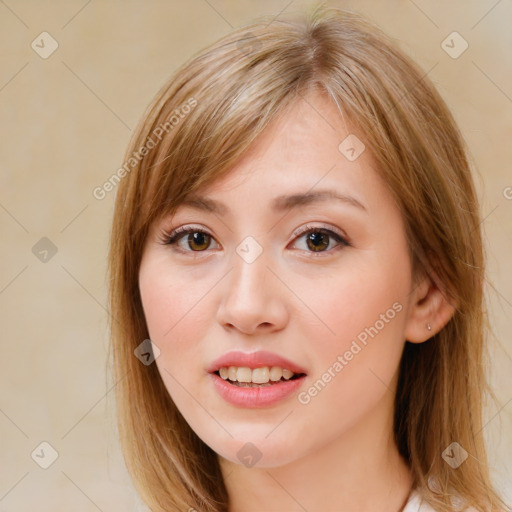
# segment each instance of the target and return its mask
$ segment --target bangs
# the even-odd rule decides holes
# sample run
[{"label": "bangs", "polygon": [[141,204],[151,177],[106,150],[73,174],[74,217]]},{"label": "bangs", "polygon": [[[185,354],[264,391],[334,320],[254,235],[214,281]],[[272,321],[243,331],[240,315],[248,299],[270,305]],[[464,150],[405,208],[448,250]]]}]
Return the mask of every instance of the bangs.
[{"label": "bangs", "polygon": [[[140,131],[139,137],[130,144],[125,160],[143,146],[151,147],[134,172],[133,183],[138,192],[139,214],[138,229],[142,229],[158,217],[173,211],[192,193],[227,174],[270,123],[288,108],[307,86],[312,76],[312,63],[305,59],[307,52],[298,46],[289,49],[297,55],[297,63],[293,65],[293,59],[280,60],[276,58],[275,65],[269,65],[268,59],[259,59],[258,54],[244,55],[239,43],[247,40],[240,36],[217,47],[223,52],[218,57],[216,47],[178,72],[179,79],[156,95],[166,100],[152,105],[146,115],[146,129]],[[217,62],[212,74],[211,67],[205,65],[205,60]],[[263,42],[258,49],[264,54]]]}]

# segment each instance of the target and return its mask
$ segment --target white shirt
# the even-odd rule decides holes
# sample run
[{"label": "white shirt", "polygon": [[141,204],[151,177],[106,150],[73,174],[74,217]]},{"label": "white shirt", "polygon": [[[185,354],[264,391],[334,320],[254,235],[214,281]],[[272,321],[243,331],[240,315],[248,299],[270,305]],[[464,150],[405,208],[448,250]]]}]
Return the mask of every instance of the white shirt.
[{"label": "white shirt", "polygon": [[402,512],[436,512],[430,505],[423,501],[417,491],[413,490],[410,495],[408,500]]},{"label": "white shirt", "polygon": [[[436,512],[434,508],[433,508],[420,497],[419,493],[415,490],[413,490],[410,495],[408,500],[402,512]],[[467,512],[477,512],[473,507],[469,507],[471,508],[466,509]]]}]

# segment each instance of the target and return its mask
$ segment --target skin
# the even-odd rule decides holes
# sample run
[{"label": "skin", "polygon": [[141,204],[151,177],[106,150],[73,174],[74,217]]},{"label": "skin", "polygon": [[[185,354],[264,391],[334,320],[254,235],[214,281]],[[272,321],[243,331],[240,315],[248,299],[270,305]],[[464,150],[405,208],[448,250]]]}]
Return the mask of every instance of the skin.
[{"label": "skin", "polygon": [[[346,125],[332,102],[318,92],[310,93],[270,127],[230,173],[201,194],[225,203],[231,213],[222,215],[181,207],[173,217],[162,218],[150,228],[140,268],[139,285],[150,337],[162,352],[155,362],[173,401],[197,435],[217,453],[230,498],[230,512],[299,511],[399,511],[404,506],[412,485],[411,473],[393,441],[393,402],[396,390],[398,365],[405,341],[424,342],[447,323],[454,311],[426,275],[414,285],[403,220],[388,189],[377,173],[369,151],[365,151],[354,161],[349,161],[337,148],[350,132],[364,142],[364,136]],[[299,391],[307,391],[351,345],[364,328],[371,326],[397,302],[402,308],[324,388],[305,405],[295,395],[265,409],[238,408],[224,401],[212,386],[206,367],[225,352],[268,350],[287,357],[306,369],[308,376]],[[272,213],[269,204],[276,195],[327,188],[356,198],[366,209],[346,203],[323,201],[286,212]],[[211,234],[202,252],[182,238],[179,252],[175,246],[162,243],[162,232],[190,224]],[[295,229],[307,226],[329,228],[342,233],[350,243],[348,247],[327,236],[330,245],[318,254],[307,243],[307,235],[293,236]],[[236,247],[248,236],[254,237],[264,250],[251,265],[237,254]],[[263,454],[255,467],[244,467],[236,453],[249,441]]]}]

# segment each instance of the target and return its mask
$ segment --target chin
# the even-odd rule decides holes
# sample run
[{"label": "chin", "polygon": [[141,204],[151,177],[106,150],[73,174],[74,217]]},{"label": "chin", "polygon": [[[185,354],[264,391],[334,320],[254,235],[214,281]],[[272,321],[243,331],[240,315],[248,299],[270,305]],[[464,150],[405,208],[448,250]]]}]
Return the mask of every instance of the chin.
[{"label": "chin", "polygon": [[260,436],[252,436],[247,435],[244,440],[236,439],[231,439],[227,442],[220,442],[217,440],[211,443],[206,443],[222,458],[232,463],[249,468],[273,468],[287,465],[295,462],[300,455],[297,451],[297,446],[286,442],[286,438],[264,439],[267,434]]}]

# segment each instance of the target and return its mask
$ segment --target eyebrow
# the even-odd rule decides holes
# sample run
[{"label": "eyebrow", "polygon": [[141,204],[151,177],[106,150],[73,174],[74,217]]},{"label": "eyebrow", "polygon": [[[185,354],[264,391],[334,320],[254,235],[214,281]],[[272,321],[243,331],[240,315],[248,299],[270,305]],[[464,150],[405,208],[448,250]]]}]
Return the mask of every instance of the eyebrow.
[{"label": "eyebrow", "polygon": [[[299,207],[321,202],[330,201],[336,201],[353,206],[367,213],[367,208],[358,200],[352,196],[345,194],[341,194],[329,189],[324,189],[309,192],[278,196],[274,198],[271,204],[272,211],[277,212],[288,211]],[[202,196],[194,195],[183,201],[182,206],[187,206],[198,210],[217,214],[221,216],[226,214],[230,211],[228,207],[221,202]]]}]

